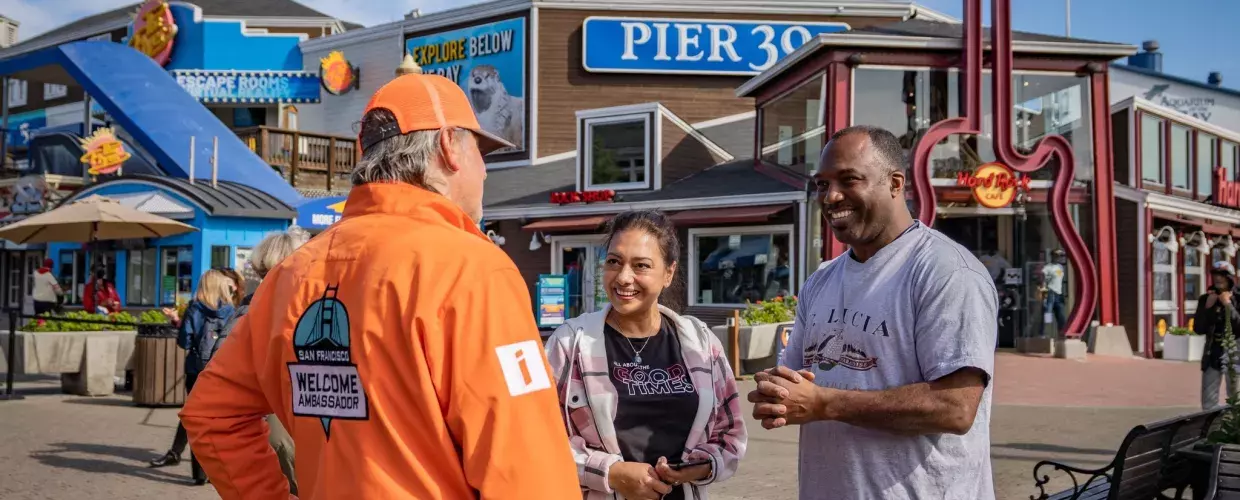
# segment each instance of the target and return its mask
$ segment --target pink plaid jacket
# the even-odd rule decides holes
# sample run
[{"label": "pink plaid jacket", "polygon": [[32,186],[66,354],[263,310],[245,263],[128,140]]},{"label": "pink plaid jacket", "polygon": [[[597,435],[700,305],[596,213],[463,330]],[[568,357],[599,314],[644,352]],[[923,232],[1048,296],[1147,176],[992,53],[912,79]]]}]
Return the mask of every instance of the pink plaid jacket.
[{"label": "pink plaid jacket", "polygon": [[[611,465],[622,460],[614,428],[618,394],[608,375],[609,370],[603,333],[608,308],[571,319],[556,330],[544,345],[555,381],[578,472],[584,500],[611,498],[613,493],[608,480],[608,472]],[[713,475],[697,483],[683,485],[687,499],[706,499],[705,485],[731,478],[745,452],[747,436],[735,381],[719,340],[696,318],[679,315],[660,305],[661,312],[676,322],[683,358],[700,399],[682,459],[709,459],[712,463]]]}]

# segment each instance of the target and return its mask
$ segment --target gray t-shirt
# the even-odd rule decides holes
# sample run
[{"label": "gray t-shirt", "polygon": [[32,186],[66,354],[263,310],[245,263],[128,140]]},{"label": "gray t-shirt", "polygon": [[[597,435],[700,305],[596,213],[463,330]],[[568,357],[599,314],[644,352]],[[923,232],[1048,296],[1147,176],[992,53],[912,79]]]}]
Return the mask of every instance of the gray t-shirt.
[{"label": "gray t-shirt", "polygon": [[994,500],[989,431],[997,328],[997,293],[986,269],[971,253],[941,233],[918,223],[863,264],[845,253],[811,275],[802,291],[794,328],[780,363],[794,369],[812,369],[818,385],[850,390],[884,390],[908,384],[933,381],[968,366],[986,371],[988,381],[971,430],[964,435],[938,434],[909,437],[832,421],[804,424],[800,431],[800,499],[931,499]]}]

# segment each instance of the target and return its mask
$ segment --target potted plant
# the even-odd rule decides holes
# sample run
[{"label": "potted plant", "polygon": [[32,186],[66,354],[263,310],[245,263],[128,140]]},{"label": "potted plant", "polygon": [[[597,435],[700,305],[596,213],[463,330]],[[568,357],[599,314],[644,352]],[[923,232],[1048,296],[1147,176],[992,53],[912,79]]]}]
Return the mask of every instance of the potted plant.
[{"label": "potted plant", "polygon": [[[785,329],[791,329],[797,305],[797,298],[793,296],[778,296],[770,300],[753,302],[747,302],[745,308],[741,313],[741,323],[738,336],[739,355],[742,373],[752,373],[773,367],[777,364],[783,345],[780,333]],[[719,338],[725,349],[729,350],[729,326],[723,325],[712,329]]]},{"label": "potted plant", "polygon": [[1173,327],[1168,330],[1164,338],[1163,353],[1163,358],[1168,360],[1197,361],[1202,359],[1206,336],[1197,333],[1187,327]]}]

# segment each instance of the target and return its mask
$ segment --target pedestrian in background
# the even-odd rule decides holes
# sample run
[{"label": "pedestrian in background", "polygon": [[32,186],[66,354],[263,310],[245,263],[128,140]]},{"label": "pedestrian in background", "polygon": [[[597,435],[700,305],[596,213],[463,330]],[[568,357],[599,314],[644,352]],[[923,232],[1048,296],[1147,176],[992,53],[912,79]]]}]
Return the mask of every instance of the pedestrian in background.
[{"label": "pedestrian in background", "polygon": [[717,337],[697,318],[679,315],[660,302],[675,278],[680,261],[680,246],[673,223],[659,211],[624,212],[613,219],[608,230],[602,280],[609,302],[602,310],[570,319],[553,333],[545,347],[556,381],[580,483],[586,499],[605,499],[617,494],[626,499],[677,500],[706,498],[706,486],[732,478],[745,453],[747,437],[733,373]]},{"label": "pedestrian in background", "polygon": [[218,355],[201,377],[180,414],[200,459],[222,499],[287,498],[290,492],[265,435],[263,416],[274,412],[295,439],[299,497],[306,498],[415,498],[423,500],[476,498],[555,499],[581,498],[568,441],[562,426],[527,287],[512,260],[479,229],[486,166],[482,155],[512,145],[482,130],[461,87],[438,75],[408,74],[388,82],[375,93],[363,114],[359,138],[363,155],[352,173],[353,183],[342,218],[268,272]]},{"label": "pedestrian in background", "polygon": [[[1225,353],[1221,340],[1226,331],[1228,321],[1230,321],[1233,337],[1240,338],[1240,298],[1236,294],[1236,280],[1234,267],[1227,261],[1217,261],[1211,271],[1211,285],[1207,292],[1199,297],[1193,320],[1193,331],[1206,336],[1206,343],[1201,361],[1202,378],[1201,385],[1201,404],[1203,410],[1209,410],[1220,406],[1219,396],[1226,372],[1223,368]],[[1236,395],[1236,380],[1226,379],[1227,396]]]},{"label": "pedestrian in background", "polygon": [[[185,387],[187,395],[191,394],[199,376],[211,359],[216,343],[223,332],[225,323],[234,310],[233,298],[234,284],[228,276],[217,270],[208,270],[200,278],[194,298],[188,305],[178,328],[178,345],[186,350],[185,371]],[[182,422],[178,424],[172,447],[161,457],[150,462],[152,467],[161,467],[179,464],[188,442],[186,430]],[[205,484],[207,477],[191,449],[191,470],[194,483],[198,485]]]},{"label": "pedestrian in background", "polygon": [[60,305],[60,298],[63,292],[58,281],[51,271],[54,261],[50,258],[45,258],[42,267],[36,269],[33,278],[32,298],[34,303],[34,311],[36,315],[44,315],[52,312]]}]

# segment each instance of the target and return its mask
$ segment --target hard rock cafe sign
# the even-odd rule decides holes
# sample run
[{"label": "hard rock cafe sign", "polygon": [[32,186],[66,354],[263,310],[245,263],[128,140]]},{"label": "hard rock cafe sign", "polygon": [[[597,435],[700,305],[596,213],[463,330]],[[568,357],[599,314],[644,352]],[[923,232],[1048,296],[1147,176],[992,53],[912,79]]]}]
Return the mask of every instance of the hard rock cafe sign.
[{"label": "hard rock cafe sign", "polygon": [[1000,163],[988,163],[980,166],[973,172],[960,172],[957,177],[957,185],[970,188],[977,203],[987,208],[1001,208],[1009,205],[1015,198],[1018,191],[1028,192],[1031,178],[1027,176],[1017,177],[1012,169]]},{"label": "hard rock cafe sign", "polygon": [[147,0],[139,8],[132,24],[131,32],[128,45],[152,58],[159,66],[164,66],[169,62],[177,29],[172,13],[166,1],[162,0]]}]

